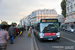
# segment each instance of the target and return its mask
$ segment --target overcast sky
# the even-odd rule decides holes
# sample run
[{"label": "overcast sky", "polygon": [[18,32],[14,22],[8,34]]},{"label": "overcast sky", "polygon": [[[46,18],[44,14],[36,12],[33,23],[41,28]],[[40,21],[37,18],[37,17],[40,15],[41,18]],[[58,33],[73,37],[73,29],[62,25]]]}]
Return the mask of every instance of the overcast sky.
[{"label": "overcast sky", "polygon": [[43,8],[50,9],[55,9],[59,15],[60,13],[61,15],[61,6],[60,5],[62,0],[0,0],[0,23],[2,19],[2,21],[7,21],[9,25],[12,21],[13,22],[19,23],[20,19],[21,19],[26,16],[30,14],[31,14],[32,11],[40,9],[45,9]]}]

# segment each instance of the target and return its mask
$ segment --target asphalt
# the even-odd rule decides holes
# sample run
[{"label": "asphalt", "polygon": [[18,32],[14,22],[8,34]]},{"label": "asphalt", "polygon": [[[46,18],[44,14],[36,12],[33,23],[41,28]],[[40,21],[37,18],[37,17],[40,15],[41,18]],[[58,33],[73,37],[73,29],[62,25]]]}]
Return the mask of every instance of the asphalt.
[{"label": "asphalt", "polygon": [[7,50],[34,50],[33,41],[31,36],[31,38],[27,36],[27,32],[25,30],[22,37],[21,37],[18,35],[14,40],[14,44],[10,44],[10,39],[7,43]]},{"label": "asphalt", "polygon": [[[39,50],[75,50],[75,42],[72,41],[72,40],[75,40],[75,39],[74,39],[75,35],[74,33],[67,32],[65,31],[61,31],[61,36],[60,40],[56,40],[48,41],[44,41],[40,42],[35,35],[36,40]],[[71,40],[69,40],[70,38]],[[63,36],[63,37],[62,38],[62,36]],[[66,38],[63,38],[64,37]],[[66,39],[67,38],[69,39]]]}]

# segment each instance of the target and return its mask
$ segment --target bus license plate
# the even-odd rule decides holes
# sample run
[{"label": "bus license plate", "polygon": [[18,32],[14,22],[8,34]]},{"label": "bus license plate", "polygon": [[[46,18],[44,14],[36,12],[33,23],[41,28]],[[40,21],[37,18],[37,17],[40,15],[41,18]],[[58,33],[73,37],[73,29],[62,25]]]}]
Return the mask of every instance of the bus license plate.
[{"label": "bus license plate", "polygon": [[53,40],[53,38],[49,38],[48,40]]}]

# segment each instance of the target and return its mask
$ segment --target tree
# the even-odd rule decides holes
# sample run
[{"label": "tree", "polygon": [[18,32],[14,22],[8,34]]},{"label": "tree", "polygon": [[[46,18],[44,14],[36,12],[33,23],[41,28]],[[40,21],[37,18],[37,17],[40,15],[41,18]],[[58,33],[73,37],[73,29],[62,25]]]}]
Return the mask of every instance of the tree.
[{"label": "tree", "polygon": [[62,0],[61,5],[62,10],[62,14],[65,18],[66,16],[66,1],[64,0]]},{"label": "tree", "polygon": [[15,27],[17,24],[18,23],[12,22],[12,23]]},{"label": "tree", "polygon": [[1,24],[7,25],[9,24],[5,21],[2,21]]}]

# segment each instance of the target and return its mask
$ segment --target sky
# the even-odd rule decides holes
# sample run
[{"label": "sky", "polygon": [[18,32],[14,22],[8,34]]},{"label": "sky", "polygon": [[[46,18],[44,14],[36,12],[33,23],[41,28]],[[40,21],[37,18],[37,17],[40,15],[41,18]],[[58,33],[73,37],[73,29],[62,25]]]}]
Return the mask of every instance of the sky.
[{"label": "sky", "polygon": [[9,25],[10,24],[13,22],[16,22],[18,25],[19,23],[22,18],[27,16],[32,13],[32,11],[40,9],[54,9],[58,12],[57,13],[61,15],[61,10],[62,12],[61,8],[61,4],[62,0],[0,0],[0,24],[2,19],[2,21],[7,21]]}]

